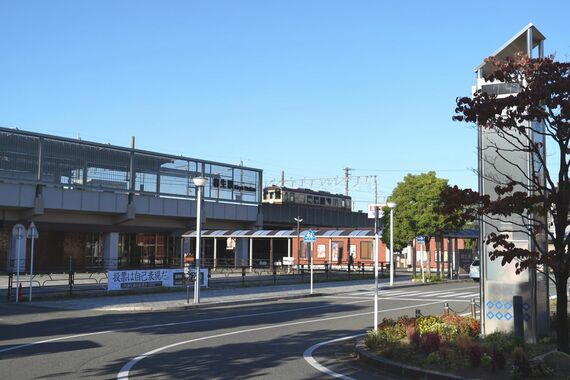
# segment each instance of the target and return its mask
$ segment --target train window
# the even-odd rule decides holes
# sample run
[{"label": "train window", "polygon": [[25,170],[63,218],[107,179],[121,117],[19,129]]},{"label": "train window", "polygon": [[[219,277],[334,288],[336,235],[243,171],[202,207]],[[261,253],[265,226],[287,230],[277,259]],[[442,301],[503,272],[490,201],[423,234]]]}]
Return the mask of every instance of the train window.
[{"label": "train window", "polygon": [[263,199],[267,200],[268,198],[268,192],[265,190],[264,189],[263,195]]},{"label": "train window", "polygon": [[333,205],[334,207],[338,207],[339,206],[339,202],[338,199],[333,199]]},{"label": "train window", "polygon": [[320,197],[320,205],[325,205],[325,199],[324,197]]},{"label": "train window", "polygon": [[274,199],[274,194],[275,196],[274,192],[270,191],[272,192],[269,192],[269,197],[270,199]]},{"label": "train window", "polygon": [[326,203],[329,207],[331,204],[331,198],[328,198],[327,196],[326,201]]},{"label": "train window", "polygon": [[281,191],[280,189],[276,189],[275,192],[275,199],[281,199]]},{"label": "train window", "polygon": [[294,193],[290,193],[289,195],[289,199],[291,202],[295,202],[295,195]]},{"label": "train window", "polygon": [[341,200],[341,207],[345,208],[346,206],[347,208],[346,204],[346,200],[342,199],[344,200]]},{"label": "train window", "polygon": [[312,204],[313,202],[313,196],[308,195],[307,198],[307,202],[308,204]]}]

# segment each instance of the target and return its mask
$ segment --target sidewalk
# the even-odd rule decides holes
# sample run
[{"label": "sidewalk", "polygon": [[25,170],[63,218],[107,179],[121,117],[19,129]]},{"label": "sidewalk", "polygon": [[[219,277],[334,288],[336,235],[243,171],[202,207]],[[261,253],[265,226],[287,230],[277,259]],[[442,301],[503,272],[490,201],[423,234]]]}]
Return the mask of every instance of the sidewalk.
[{"label": "sidewalk", "polygon": [[[192,305],[192,288],[190,304],[186,304],[186,292],[177,292],[112,296],[42,301],[34,302],[34,306],[63,309],[76,310],[124,311],[140,311],[177,310],[201,306]],[[214,290],[206,289],[201,290],[200,305],[217,305],[231,303],[244,303],[306,297],[310,296],[308,284],[296,284],[292,285],[265,286],[246,288],[235,288]],[[315,283],[314,288],[314,295],[327,295],[365,290],[372,291],[374,287],[374,280],[357,280],[353,281]],[[394,287],[413,286],[421,286],[422,284],[414,283],[407,279],[398,280]],[[384,279],[380,281],[379,288],[386,288],[388,280]]]}]

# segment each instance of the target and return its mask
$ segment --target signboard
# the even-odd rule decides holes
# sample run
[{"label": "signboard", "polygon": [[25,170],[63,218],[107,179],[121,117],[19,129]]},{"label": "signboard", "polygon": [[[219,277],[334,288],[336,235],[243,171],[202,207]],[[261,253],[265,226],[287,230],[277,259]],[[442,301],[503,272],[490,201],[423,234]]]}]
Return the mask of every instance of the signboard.
[{"label": "signboard", "polygon": [[[127,270],[115,270],[107,272],[108,280],[108,285],[107,290],[111,291],[138,288],[161,287],[171,287],[184,285],[183,279],[185,275],[185,271],[181,268],[173,269],[158,269]],[[201,286],[208,287],[208,269],[203,267],[200,271]],[[190,268],[191,277],[195,272],[195,268]]]},{"label": "signboard", "polygon": [[421,235],[418,235],[416,238],[417,243],[420,244],[424,244],[425,242],[425,236]]},{"label": "signboard", "polygon": [[282,260],[282,264],[285,266],[289,265],[293,265],[294,259],[293,261],[293,257],[283,257]]},{"label": "signboard", "polygon": [[386,208],[386,204],[369,204],[368,207],[368,218],[370,219],[374,219],[375,217],[376,212],[376,208],[378,208],[378,218],[382,218],[384,214],[383,209],[385,206]]},{"label": "signboard", "polygon": [[305,235],[304,238],[304,242],[308,243],[312,243],[316,241],[316,237],[314,232],[312,230],[308,230]]}]

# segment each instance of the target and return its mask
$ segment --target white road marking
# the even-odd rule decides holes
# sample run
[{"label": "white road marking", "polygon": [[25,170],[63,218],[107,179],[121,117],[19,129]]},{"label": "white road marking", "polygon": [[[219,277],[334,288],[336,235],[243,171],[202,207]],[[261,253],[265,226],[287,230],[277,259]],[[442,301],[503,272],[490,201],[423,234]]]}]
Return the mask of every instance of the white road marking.
[{"label": "white road marking", "polygon": [[329,369],[325,367],[316,361],[312,356],[314,351],[322,346],[329,344],[351,339],[365,335],[364,333],[359,334],[335,339],[319,343],[312,346],[305,350],[303,354],[304,359],[312,366],[319,371],[325,374],[335,378],[340,378],[346,380],[355,380],[354,378],[340,374]]},{"label": "white road marking", "polygon": [[[374,312],[372,311],[332,317],[315,319],[306,321],[298,321],[247,329],[197,338],[179,342],[157,348],[132,359],[123,366],[117,376],[117,379],[126,380],[129,378],[129,374],[134,365],[135,365],[142,360],[150,356],[168,349],[195,342],[251,332],[274,329],[279,328],[303,324],[314,323],[318,323],[326,321],[349,318],[373,314]],[[402,307],[382,310],[379,313],[409,309],[412,309],[418,307],[432,305],[439,302],[432,302],[416,305],[410,305]]]},{"label": "white road marking", "polygon": [[466,295],[460,296],[457,298],[477,298],[481,295],[480,294],[479,292],[475,293],[473,293]]}]

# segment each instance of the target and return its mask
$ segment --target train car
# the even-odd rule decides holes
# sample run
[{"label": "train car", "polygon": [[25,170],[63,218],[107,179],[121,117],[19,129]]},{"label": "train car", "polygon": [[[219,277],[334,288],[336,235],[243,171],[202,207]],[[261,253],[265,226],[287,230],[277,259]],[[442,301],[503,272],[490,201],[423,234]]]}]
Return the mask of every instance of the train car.
[{"label": "train car", "polygon": [[341,209],[351,211],[351,197],[340,194],[334,194],[324,191],[316,191],[308,189],[298,188],[297,189],[274,185],[263,188],[263,197],[262,202],[272,204],[297,204],[317,207]]}]

